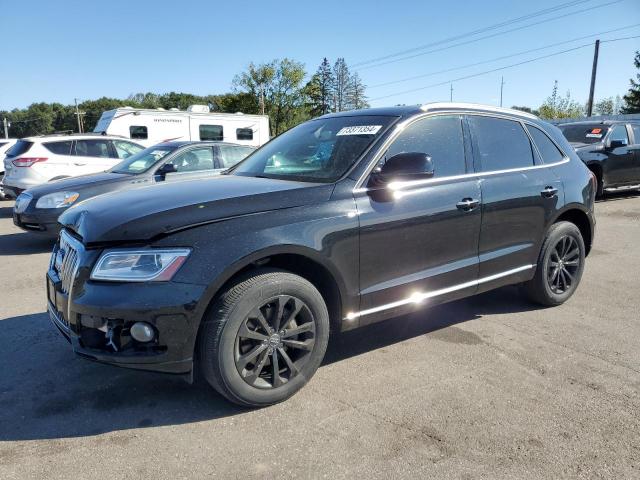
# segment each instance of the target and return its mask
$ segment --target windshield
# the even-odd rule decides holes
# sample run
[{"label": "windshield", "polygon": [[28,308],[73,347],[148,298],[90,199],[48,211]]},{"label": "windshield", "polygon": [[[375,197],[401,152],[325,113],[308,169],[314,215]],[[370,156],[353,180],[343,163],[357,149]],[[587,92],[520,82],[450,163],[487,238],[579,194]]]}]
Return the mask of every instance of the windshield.
[{"label": "windshield", "polygon": [[594,143],[601,142],[605,136],[609,128],[608,126],[601,124],[583,124],[577,125],[557,125],[569,142],[589,144]]},{"label": "windshield", "polygon": [[311,182],[334,182],[350,169],[367,148],[374,142],[397,117],[360,115],[319,119],[306,122],[284,133],[266,144],[238,165],[230,174],[237,175],[262,177]]},{"label": "windshield", "polygon": [[143,150],[129,157],[122,162],[114,166],[110,171],[113,173],[136,174],[146,171],[156,164],[168,154],[176,150],[179,146],[167,145],[158,145]]}]

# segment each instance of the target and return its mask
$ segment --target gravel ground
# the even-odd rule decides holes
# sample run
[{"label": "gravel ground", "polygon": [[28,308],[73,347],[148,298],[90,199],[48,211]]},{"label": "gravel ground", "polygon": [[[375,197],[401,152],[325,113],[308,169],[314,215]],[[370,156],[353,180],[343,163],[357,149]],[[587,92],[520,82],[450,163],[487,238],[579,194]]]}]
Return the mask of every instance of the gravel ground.
[{"label": "gravel ground", "polygon": [[579,290],[565,306],[541,310],[522,300],[516,288],[506,288],[333,337],[326,361],[306,388],[286,403],[257,411],[232,406],[201,382],[191,386],[177,378],[124,370],[92,363],[74,357],[66,341],[53,329],[45,313],[44,275],[52,243],[18,230],[10,221],[12,202],[0,202],[0,369],[0,479],[136,478],[470,478],[640,478],[640,195],[618,194],[597,204],[597,237]]}]

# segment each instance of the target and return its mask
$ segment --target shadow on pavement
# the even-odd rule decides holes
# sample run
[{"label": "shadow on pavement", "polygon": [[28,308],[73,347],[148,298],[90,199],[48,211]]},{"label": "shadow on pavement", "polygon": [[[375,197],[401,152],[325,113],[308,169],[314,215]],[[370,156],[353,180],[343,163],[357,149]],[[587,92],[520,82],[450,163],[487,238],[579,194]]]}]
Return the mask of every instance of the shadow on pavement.
[{"label": "shadow on pavement", "polygon": [[12,206],[5,206],[1,204],[5,202],[1,202],[0,205],[0,218],[11,218],[13,214],[13,204],[10,205]]},{"label": "shadow on pavement", "polygon": [[602,198],[597,199],[595,203],[602,203],[619,200],[623,200],[633,198],[640,198],[640,190],[636,189],[620,189],[622,190],[607,191]]},{"label": "shadow on pavement", "polygon": [[[0,348],[3,360],[3,373],[0,379],[0,441],[45,439],[88,436],[107,432],[154,426],[183,424],[235,415],[247,410],[230,403],[216,393],[202,380],[191,386],[178,377],[122,369],[98,364],[74,357],[69,345],[52,327],[46,313],[0,319]],[[477,297],[440,306],[332,337],[324,364],[338,362],[373,350],[491,314],[527,311],[534,307],[522,299],[516,288],[504,288]],[[482,342],[473,333],[450,329],[437,333],[454,343]]]},{"label": "shadow on pavement", "polygon": [[23,255],[51,252],[56,239],[46,237],[31,233],[25,232],[23,233],[15,233],[0,235],[0,256]]}]

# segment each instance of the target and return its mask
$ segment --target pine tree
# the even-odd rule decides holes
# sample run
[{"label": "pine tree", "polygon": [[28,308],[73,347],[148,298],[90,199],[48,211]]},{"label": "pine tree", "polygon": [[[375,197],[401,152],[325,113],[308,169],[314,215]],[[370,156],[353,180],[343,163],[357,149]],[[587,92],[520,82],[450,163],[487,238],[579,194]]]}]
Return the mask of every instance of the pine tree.
[{"label": "pine tree", "polygon": [[325,57],[314,75],[305,87],[305,94],[306,94],[309,112],[312,117],[320,116],[330,112],[332,108],[332,104],[334,83],[334,78],[331,66],[327,58]]},{"label": "pine tree", "polygon": [[[636,74],[637,81],[631,78],[630,81],[631,87],[628,93],[623,97],[625,104],[620,113],[630,114],[635,113],[640,113],[640,73]],[[640,69],[640,51],[636,51],[634,60],[634,64],[637,69]]]},{"label": "pine tree", "polygon": [[344,58],[338,58],[335,63],[333,69],[334,80],[333,91],[333,103],[335,112],[340,112],[347,109],[347,96],[351,79],[350,73],[348,67]]},{"label": "pine tree", "polygon": [[347,103],[348,109],[360,109],[369,107],[365,93],[366,85],[364,85],[357,72],[351,76],[349,87],[347,94]]}]

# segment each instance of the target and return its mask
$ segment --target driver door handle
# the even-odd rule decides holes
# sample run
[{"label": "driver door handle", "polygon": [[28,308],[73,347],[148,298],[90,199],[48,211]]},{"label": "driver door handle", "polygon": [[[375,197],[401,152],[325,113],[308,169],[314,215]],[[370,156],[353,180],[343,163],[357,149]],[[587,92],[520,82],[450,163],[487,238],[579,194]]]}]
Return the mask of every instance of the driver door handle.
[{"label": "driver door handle", "polygon": [[550,198],[556,196],[557,192],[558,194],[558,189],[554,187],[550,186],[546,186],[541,192],[541,195],[546,198]]},{"label": "driver door handle", "polygon": [[459,210],[466,211],[471,211],[478,207],[480,205],[480,201],[476,199],[469,198],[465,198],[456,204],[456,205]]}]

